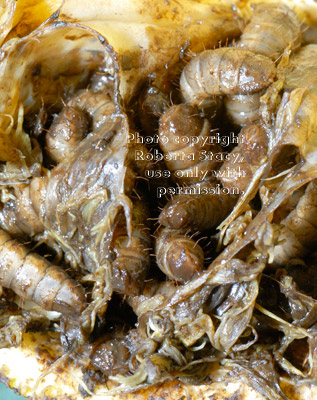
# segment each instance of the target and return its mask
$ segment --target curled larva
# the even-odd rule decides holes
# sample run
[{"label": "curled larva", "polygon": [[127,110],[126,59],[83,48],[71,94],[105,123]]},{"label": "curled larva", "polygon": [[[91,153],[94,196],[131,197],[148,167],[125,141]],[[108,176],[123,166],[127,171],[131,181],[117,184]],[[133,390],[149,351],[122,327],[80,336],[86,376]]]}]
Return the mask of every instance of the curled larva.
[{"label": "curled larva", "polygon": [[203,270],[204,260],[204,254],[202,249],[195,241],[195,240],[187,236],[184,232],[167,228],[161,228],[156,236],[155,252],[156,256],[157,264],[162,271],[170,278],[177,281],[182,282],[188,281]]},{"label": "curled larva", "polygon": [[90,127],[90,122],[92,122],[92,130],[96,131],[101,128],[115,110],[115,106],[110,98],[107,94],[93,93],[89,90],[85,90],[77,96],[70,100],[63,110],[54,120],[46,135],[46,149],[48,154],[52,160],[59,162],[69,155],[69,153],[75,149],[80,141],[86,136]]},{"label": "curled larva", "polygon": [[241,191],[244,191],[248,186],[256,169],[261,165],[262,160],[264,160],[267,154],[268,148],[268,139],[265,131],[260,123],[253,123],[242,129],[239,135],[239,144],[231,151],[229,159],[224,162],[220,169],[219,179],[225,188],[237,188]]},{"label": "curled larva", "polygon": [[274,264],[279,265],[286,265],[291,259],[300,258],[307,255],[308,251],[316,246],[317,242],[317,181],[313,180],[307,187],[304,194],[300,199],[295,209],[285,218],[280,223],[282,227],[278,240],[279,244],[276,245],[274,249]]},{"label": "curled larva", "polygon": [[181,91],[185,101],[193,105],[202,106],[204,101],[215,95],[221,95],[248,94],[257,92],[267,87],[272,83],[275,76],[276,70],[274,62],[267,57],[249,51],[236,48],[220,48],[213,50],[206,50],[196,56],[186,65],[181,74],[180,85]]},{"label": "curled larva", "polygon": [[254,12],[249,23],[246,26],[237,44],[238,47],[272,58],[273,60],[277,59],[282,52],[289,46],[293,49],[299,46],[302,40],[302,35],[300,27],[300,23],[294,11],[290,9],[287,5],[279,3],[260,3],[253,6]]},{"label": "curled larva", "polygon": [[138,295],[143,288],[143,284],[150,264],[149,251],[151,242],[149,229],[147,225],[147,220],[149,213],[146,203],[142,200],[136,200],[133,202],[132,217],[132,234],[129,238],[124,217],[121,219],[115,229],[112,243],[113,251],[115,255],[115,259],[112,263],[112,277],[111,281],[114,291],[127,295]]},{"label": "curled larva", "polygon": [[[161,116],[159,127],[160,147],[164,153],[166,165],[172,173],[173,180],[179,183],[185,183],[189,184],[201,181],[208,176],[209,173],[216,168],[218,163],[213,158],[200,160],[199,154],[201,150],[210,151],[221,151],[221,147],[216,144],[210,144],[207,137],[210,136],[211,125],[207,118],[203,118],[198,115],[198,111],[193,107],[187,104],[179,104],[171,107]],[[174,176],[175,171],[181,171],[181,175]]]},{"label": "curled larva", "polygon": [[[221,191],[217,192],[211,184],[205,183],[203,184],[197,184],[187,188],[189,194],[179,194],[174,196],[165,206],[159,216],[159,223],[164,226],[174,229],[190,229],[202,231],[214,228],[224,220],[231,212],[237,200],[237,195],[231,194],[227,194]],[[191,189],[195,190],[194,194],[189,193]]]},{"label": "curled larva", "polygon": [[112,100],[108,94],[100,93],[95,93],[89,90],[85,90],[79,94],[79,95],[72,99],[70,105],[83,111],[86,112],[91,119],[91,132],[97,132],[102,129],[107,131],[107,125],[109,122],[109,125],[113,124],[112,114],[116,111],[116,107]]},{"label": "curled larva", "polygon": [[44,230],[44,227],[39,217],[41,204],[42,204],[46,194],[47,177],[34,177],[29,184],[25,184],[17,185],[14,189],[14,194],[15,200],[11,199],[3,205],[0,214],[0,227],[15,236],[21,236],[25,235],[32,236]]},{"label": "curled larva", "polygon": [[19,296],[24,299],[33,301],[46,310],[60,312],[64,314],[80,314],[85,306],[85,293],[83,287],[77,282],[69,277],[63,269],[53,265],[45,259],[34,253],[29,253],[28,249],[22,244],[16,240],[11,240],[10,236],[5,232],[0,229],[0,286],[8,288],[12,290]]},{"label": "curled larva", "polygon": [[58,162],[64,159],[70,151],[72,151],[88,132],[88,119],[84,112],[69,105],[67,105],[55,118],[46,135],[46,151],[52,160]]},{"label": "curled larva", "polygon": [[[246,50],[265,56],[269,57],[276,60],[285,49],[290,45],[292,49],[300,45],[302,38],[300,27],[300,23],[295,13],[285,5],[281,4],[263,4],[261,3],[254,6],[254,12],[249,23],[246,26],[237,44],[237,47]],[[227,114],[234,124],[244,126],[259,119],[260,98],[263,92],[259,92],[252,94],[243,94],[228,96],[225,100]]]}]

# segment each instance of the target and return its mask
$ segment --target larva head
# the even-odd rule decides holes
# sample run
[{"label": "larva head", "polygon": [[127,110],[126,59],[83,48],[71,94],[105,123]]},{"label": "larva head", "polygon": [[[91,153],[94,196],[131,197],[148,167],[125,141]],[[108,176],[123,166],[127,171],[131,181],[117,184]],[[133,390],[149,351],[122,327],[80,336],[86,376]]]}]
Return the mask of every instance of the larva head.
[{"label": "larva head", "polygon": [[[205,120],[198,115],[198,110],[190,105],[186,104],[179,104],[171,107],[164,113],[160,119],[159,131],[160,139],[160,146],[163,151],[172,151],[179,150],[188,145],[188,141],[182,142],[182,136],[199,136],[202,130]],[[163,140],[164,136],[168,139]]]},{"label": "larva head", "polygon": [[74,150],[80,141],[84,138],[88,131],[89,123],[87,116],[82,110],[72,107],[66,106],[64,110],[55,118],[46,136],[46,149],[48,154],[53,161],[60,162],[65,159],[70,151]]},{"label": "larva head", "polygon": [[193,240],[187,237],[181,237],[179,236],[173,240],[170,245],[165,258],[165,273],[171,278],[177,281],[182,282],[187,282],[196,275],[203,270],[204,259],[204,255],[203,251],[199,245]]},{"label": "larva head", "polygon": [[[132,248],[127,248],[127,254],[121,254],[112,264],[112,277],[111,281],[113,290],[118,293],[125,295],[135,296],[140,294],[143,288],[145,277],[146,279],[148,257],[145,251],[141,252]],[[133,249],[134,251],[137,254],[133,254]]]},{"label": "larva head", "polygon": [[172,229],[183,229],[190,225],[192,221],[192,215],[190,211],[190,200],[181,201],[180,196],[175,200],[170,200],[164,208],[161,213],[159,217],[159,223],[164,226],[169,227]]}]

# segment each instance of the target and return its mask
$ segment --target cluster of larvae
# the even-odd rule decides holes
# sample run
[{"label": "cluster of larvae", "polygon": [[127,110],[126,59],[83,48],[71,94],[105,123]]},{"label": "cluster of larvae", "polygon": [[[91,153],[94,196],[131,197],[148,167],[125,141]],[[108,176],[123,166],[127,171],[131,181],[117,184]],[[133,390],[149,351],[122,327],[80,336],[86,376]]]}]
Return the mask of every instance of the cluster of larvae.
[{"label": "cluster of larvae", "polygon": [[[198,243],[191,239],[193,232],[208,232],[218,226],[230,213],[238,200],[238,196],[230,193],[244,193],[260,165],[266,160],[269,144],[268,136],[261,115],[261,98],[267,89],[277,78],[277,65],[283,53],[290,50],[295,53],[291,56],[290,66],[286,73],[284,90],[289,91],[312,80],[314,62],[311,57],[314,53],[315,45],[309,45],[298,49],[302,43],[302,35],[299,22],[294,12],[283,4],[257,4],[254,8],[254,13],[239,39],[234,46],[204,51],[191,59],[182,71],[180,82],[181,93],[184,103],[171,106],[161,117],[159,123],[160,146],[163,153],[167,155],[166,164],[172,174],[179,169],[183,170],[185,178],[174,177],[174,181],[179,185],[186,185],[186,194],[176,194],[164,207],[159,217],[159,222],[162,227],[158,232],[156,243],[157,262],[162,271],[171,279],[181,282],[186,282],[203,270],[204,264],[203,252]],[[312,199],[313,183],[308,188],[297,205],[292,202],[295,209],[280,222],[283,227],[275,249],[274,264],[281,265],[287,263],[290,259],[303,256],[315,241],[308,235],[303,234],[308,223],[310,233],[315,233],[314,212],[307,212],[307,204],[315,206]],[[185,162],[177,160],[177,153],[197,155],[201,151],[215,153],[228,151],[218,144],[211,144],[202,139],[214,135],[214,127],[211,122],[210,112],[218,113],[221,100],[224,108],[221,119],[229,121],[240,129],[238,145],[233,147],[229,156],[220,167],[213,158],[199,160],[199,157],[188,157]],[[186,140],[172,140],[176,137],[190,136],[197,138],[195,144],[186,145]],[[208,190],[220,183],[228,191],[216,194]],[[299,83],[299,73],[304,64],[310,63],[310,67]],[[205,172],[203,180],[190,173],[195,168]],[[178,249],[182,239],[182,250]],[[204,190],[207,194],[191,194],[200,193]],[[293,82],[292,89],[288,82]],[[238,169],[240,174],[234,173]]]},{"label": "cluster of larvae", "polygon": [[[181,73],[180,88],[183,102],[169,106],[167,97],[158,93],[159,100],[152,111],[153,115],[160,114],[159,132],[160,146],[175,187],[186,189],[186,193],[177,194],[167,201],[158,217],[159,226],[154,232],[146,199],[134,195],[136,176],[141,176],[149,165],[134,164],[132,145],[128,159],[124,184],[127,197],[117,200],[122,212],[115,215],[115,225],[105,256],[94,251],[94,244],[89,235],[99,231],[93,226],[101,226],[103,211],[111,206],[111,186],[115,180],[116,163],[102,165],[102,151],[114,151],[109,144],[117,126],[115,106],[107,94],[93,91],[93,87],[78,94],[68,102],[45,134],[45,152],[56,166],[40,177],[33,177],[28,184],[19,185],[13,190],[15,198],[2,204],[0,215],[0,286],[12,290],[23,299],[33,301],[46,310],[54,311],[77,318],[86,308],[90,300],[85,292],[85,283],[95,279],[96,294],[106,291],[103,279],[96,280],[107,264],[111,280],[111,291],[126,297],[138,317],[138,296],[142,296],[150,265],[150,248],[154,248],[156,264],[169,280],[184,284],[204,271],[205,251],[195,238],[197,234],[210,235],[234,208],[240,196],[223,191],[217,192],[217,187],[237,190],[241,193],[247,189],[256,171],[266,158],[269,142],[261,113],[261,97],[276,78],[278,60],[287,49],[293,50],[285,78],[285,91],[309,85],[313,94],[317,89],[316,71],[317,51],[315,44],[302,47],[300,24],[294,12],[286,6],[278,4],[258,4],[250,21],[234,46],[204,51],[190,60]],[[314,180],[300,194],[296,193],[281,211],[280,223],[282,227],[273,262],[283,266],[290,258],[303,257],[315,243],[317,203],[317,188]],[[64,269],[54,265],[28,248],[17,238],[38,237],[45,232],[51,233],[58,230],[66,260],[75,269],[79,267],[82,277],[79,282],[69,277]],[[132,355],[123,345],[127,342],[119,336],[111,342],[102,343],[91,355],[93,366],[108,375],[116,374]],[[221,165],[213,158],[201,160],[197,157],[189,157],[182,161],[176,154],[197,155],[202,151],[213,153],[223,153],[228,149],[207,140],[213,134],[220,119],[215,112],[239,129],[239,144],[230,148],[230,157]],[[76,191],[70,192],[73,187],[80,188],[82,196],[91,194],[91,203],[71,208],[67,215],[62,212],[64,203],[77,204]],[[91,187],[100,191],[106,186],[102,201],[90,191]],[[197,138],[196,143],[188,145],[185,140],[173,140],[185,136]],[[239,176],[227,174],[238,167],[244,173]],[[131,210],[130,225],[124,212]],[[112,356],[112,366],[103,360]],[[65,162],[71,153],[72,165]],[[174,173],[180,170],[184,172],[179,178]],[[194,169],[207,173],[194,175]],[[86,141],[90,150],[84,153]],[[78,148],[84,152],[77,153]],[[155,243],[151,238],[152,231]]]}]

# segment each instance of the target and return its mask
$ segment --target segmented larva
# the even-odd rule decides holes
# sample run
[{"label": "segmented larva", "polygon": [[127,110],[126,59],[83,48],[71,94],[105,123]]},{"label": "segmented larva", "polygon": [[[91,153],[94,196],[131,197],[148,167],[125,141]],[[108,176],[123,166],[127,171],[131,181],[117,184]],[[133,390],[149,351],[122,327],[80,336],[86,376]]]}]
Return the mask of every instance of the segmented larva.
[{"label": "segmented larva", "polygon": [[239,144],[231,151],[229,159],[224,162],[220,169],[219,179],[224,186],[230,189],[237,188],[241,191],[245,190],[249,184],[256,169],[261,165],[261,161],[266,157],[268,149],[268,141],[266,133],[259,122],[248,126],[242,129],[239,135]]},{"label": "segmented larva", "polygon": [[151,244],[149,228],[147,226],[147,219],[149,215],[147,205],[141,200],[136,200],[133,202],[132,217],[132,234],[130,238],[128,235],[124,218],[119,222],[114,231],[112,247],[115,255],[115,259],[112,263],[112,286],[114,291],[127,295],[137,295],[142,291],[145,278],[150,264],[149,249]]},{"label": "segmented larva", "polygon": [[[87,134],[90,129],[95,132],[102,128],[105,123],[109,120],[109,116],[115,111],[115,105],[107,94],[98,93],[94,93],[89,90],[85,90],[68,102],[66,106],[54,120],[46,135],[46,149],[49,156],[55,161],[60,162],[72,152],[76,148],[78,144]],[[90,121],[92,126],[90,128]]]},{"label": "segmented larva", "polygon": [[46,194],[46,189],[47,177],[36,177],[31,180],[30,184],[23,184],[15,187],[14,192],[15,200],[10,200],[2,206],[0,213],[0,227],[11,234],[17,236],[21,236],[25,235],[32,236],[44,230],[44,227],[39,217],[40,209]]},{"label": "segmented larva", "polygon": [[208,183],[203,184],[197,184],[190,187],[187,189],[193,189],[197,193],[199,192],[205,194],[179,194],[174,196],[165,206],[159,216],[159,223],[164,226],[174,229],[187,229],[203,231],[217,227],[231,212],[237,200],[237,196],[233,194],[229,195],[221,191],[218,193],[213,193],[214,187]]},{"label": "segmented larva", "polygon": [[249,51],[236,48],[220,48],[213,50],[206,50],[194,57],[185,67],[182,72],[180,80],[180,88],[185,101],[192,105],[203,106],[204,101],[213,96],[218,95],[251,94],[259,91],[267,87],[272,83],[276,73],[275,63],[267,57]]},{"label": "segmented larva", "polygon": [[21,298],[33,301],[45,310],[55,311],[70,315],[74,314],[79,315],[85,306],[85,293],[83,287],[77,282],[69,277],[65,271],[59,267],[53,265],[45,259],[34,253],[29,253],[27,248],[16,240],[12,240],[6,232],[0,230],[0,286],[8,288],[14,291]]},{"label": "segmented larva", "polygon": [[260,3],[253,5],[254,11],[250,21],[244,29],[239,41],[237,42],[237,46],[255,53],[264,55],[276,60],[283,51],[289,46],[293,49],[301,45],[302,35],[300,27],[300,23],[294,11],[290,9],[287,5],[279,3]]},{"label": "segmented larva", "polygon": [[273,263],[277,265],[286,265],[292,259],[301,258],[307,254],[309,250],[316,246],[317,242],[317,181],[313,180],[307,187],[304,194],[300,199],[295,209],[285,218],[280,222],[282,229],[278,239],[279,244],[274,247],[274,259]]},{"label": "segmented larva", "polygon": [[75,108],[68,104],[55,118],[46,135],[46,149],[47,153],[53,161],[60,162],[68,155],[85,136],[88,132],[89,123],[87,116],[82,110]]},{"label": "segmented larva", "polygon": [[[165,163],[171,172],[173,180],[179,183],[185,183],[189,184],[202,181],[200,172],[206,171],[205,178],[211,170],[217,169],[219,163],[211,158],[207,159],[199,160],[199,154],[201,150],[212,151],[221,151],[221,147],[216,144],[210,144],[207,139],[210,134],[211,125],[207,118],[203,118],[198,115],[198,110],[187,104],[179,104],[171,107],[161,116],[159,127],[160,147],[164,153],[165,159]],[[177,176],[173,175],[179,169],[183,174]]]},{"label": "segmented larva", "polygon": [[[300,45],[302,38],[300,27],[300,22],[294,12],[288,6],[281,4],[260,4],[254,5],[254,12],[249,23],[246,26],[237,44],[237,47],[246,50],[271,58],[275,61],[285,49],[289,46],[293,49]],[[259,92],[252,94],[243,94],[228,96],[225,100],[227,114],[234,124],[244,126],[259,119],[260,98],[263,92]]]},{"label": "segmented larva", "polygon": [[157,264],[162,271],[171,279],[180,282],[187,282],[203,270],[204,260],[204,254],[202,248],[191,238],[186,235],[185,232],[168,228],[163,228],[158,231],[156,238],[155,251]]},{"label": "segmented larva", "polygon": [[260,99],[263,94],[263,90],[259,92],[245,95],[241,94],[229,96],[226,96],[224,101],[226,109],[226,114],[230,119],[232,123],[241,127],[253,122],[257,121],[260,117]]}]

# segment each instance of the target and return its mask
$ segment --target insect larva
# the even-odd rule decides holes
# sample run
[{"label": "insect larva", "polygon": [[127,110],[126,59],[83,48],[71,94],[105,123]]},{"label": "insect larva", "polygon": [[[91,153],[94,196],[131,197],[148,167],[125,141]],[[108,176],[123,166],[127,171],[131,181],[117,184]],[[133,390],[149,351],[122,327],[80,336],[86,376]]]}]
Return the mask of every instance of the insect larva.
[{"label": "insect larva", "polygon": [[[219,164],[213,158],[199,160],[199,151],[206,150],[220,151],[220,146],[211,144],[207,140],[210,133],[211,126],[208,119],[200,117],[197,110],[193,107],[187,104],[179,104],[171,107],[161,116],[159,128],[160,146],[164,153],[166,165],[172,173],[173,180],[182,183],[194,183],[202,180],[198,173],[194,171],[194,167],[199,172],[206,172],[205,177]],[[183,176],[175,176],[173,173],[179,169]],[[198,142],[194,143],[195,139]]]},{"label": "insect larva", "polygon": [[212,96],[225,94],[229,95],[240,94],[248,94],[257,92],[267,87],[272,83],[275,76],[276,70],[274,62],[268,57],[253,53],[249,51],[236,48],[221,48],[213,50],[206,50],[196,56],[186,65],[181,74],[180,85],[181,91],[185,101],[193,105],[202,106],[204,101]]},{"label": "insect larva", "polygon": [[201,231],[214,228],[228,216],[232,210],[237,200],[237,196],[233,194],[229,195],[222,192],[218,193],[213,193],[211,185],[206,184],[202,185],[197,184],[191,188],[201,188],[202,192],[205,188],[207,194],[179,194],[174,196],[164,207],[159,217],[159,223],[164,226],[174,229],[195,229]]},{"label": "insect larva", "polygon": [[0,227],[13,235],[22,236],[25,234],[29,236],[33,236],[39,232],[43,231],[44,227],[39,218],[40,208],[46,193],[46,177],[36,177],[31,180],[30,184],[23,184],[16,187],[15,186],[14,193],[16,200],[11,200],[5,203],[0,213]]},{"label": "insect larva", "polygon": [[204,260],[204,254],[202,248],[191,238],[181,231],[168,228],[163,228],[158,233],[156,237],[155,253],[156,255],[157,264],[162,271],[170,278],[179,282],[186,282],[203,270]]},{"label": "insect larva", "polygon": [[91,132],[97,132],[101,129],[107,130],[106,126],[108,122],[113,123],[111,116],[116,110],[115,105],[111,99],[108,94],[100,93],[94,93],[89,90],[85,90],[73,99],[70,103],[71,106],[79,109],[87,113],[91,119]]},{"label": "insect larva", "polygon": [[77,96],[70,100],[66,106],[54,120],[46,136],[46,146],[49,156],[55,161],[60,162],[68,156],[70,152],[74,150],[79,142],[86,136],[90,127],[88,122],[92,121],[91,131],[98,131],[108,120],[110,115],[115,111],[115,107],[111,99],[107,94],[93,93],[89,90],[85,90]]},{"label": "insect larva", "polygon": [[260,98],[263,93],[262,91],[257,93],[244,95],[242,94],[234,95],[225,97],[225,102],[226,112],[232,123],[242,127],[259,119]]},{"label": "insect larva", "polygon": [[55,118],[46,135],[46,149],[47,153],[53,161],[59,162],[65,158],[76,146],[79,141],[81,141],[88,131],[89,120],[83,111],[73,107],[71,105],[67,105]]},{"label": "insect larva", "polygon": [[0,285],[13,290],[16,294],[22,298],[33,301],[46,310],[60,312],[64,314],[79,314],[85,308],[85,293],[83,287],[77,282],[69,277],[63,269],[53,265],[45,259],[34,253],[29,253],[28,249],[16,240],[11,240],[10,236],[5,232],[0,229]]},{"label": "insect larva", "polygon": [[295,258],[300,258],[306,255],[317,243],[316,239],[317,235],[317,181],[313,180],[307,187],[304,194],[300,199],[295,209],[285,218],[280,222],[282,229],[278,239],[279,243],[274,249],[274,264],[281,265],[287,265],[288,261]]},{"label": "insect larva", "polygon": [[277,59],[282,52],[290,45],[293,50],[301,44],[302,36],[300,26],[300,22],[294,12],[287,5],[279,3],[260,3],[253,6],[254,12],[249,23],[245,27],[239,41],[238,40],[237,46],[255,53],[264,55],[273,59]]},{"label": "insect larva", "polygon": [[127,295],[138,295],[143,288],[143,284],[150,264],[149,249],[151,243],[150,238],[150,233],[146,223],[149,214],[147,206],[144,200],[136,200],[133,202],[132,219],[132,237],[128,236],[124,218],[119,222],[114,231],[112,247],[116,258],[112,263],[112,286],[114,291]]},{"label": "insect larva", "polygon": [[224,162],[220,169],[221,174],[219,175],[219,179],[222,183],[224,187],[231,188],[237,187],[240,191],[244,191],[247,187],[252,178],[254,172],[259,166],[261,162],[266,156],[268,148],[268,140],[265,132],[260,123],[254,123],[242,129],[239,135],[239,138],[244,140],[239,140],[239,144],[231,151],[229,159]]},{"label": "insect larva", "polygon": [[[300,45],[302,38],[300,27],[300,23],[295,13],[285,5],[281,4],[271,4],[269,5],[260,3],[254,6],[254,12],[249,23],[246,26],[237,44],[237,47],[246,50],[275,59],[290,45],[294,48]],[[248,123],[256,121],[259,117],[260,98],[263,93],[257,93],[253,94],[228,96],[225,100],[227,113],[234,124],[241,126],[247,125]]]}]

